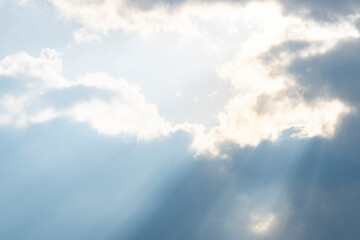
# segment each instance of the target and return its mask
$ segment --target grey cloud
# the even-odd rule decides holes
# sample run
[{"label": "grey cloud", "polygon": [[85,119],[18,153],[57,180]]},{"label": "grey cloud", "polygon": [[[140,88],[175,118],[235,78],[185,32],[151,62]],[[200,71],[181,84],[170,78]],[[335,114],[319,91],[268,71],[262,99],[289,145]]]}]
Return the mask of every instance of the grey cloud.
[{"label": "grey cloud", "polygon": [[360,95],[358,94],[360,90],[360,61],[359,57],[360,51],[360,40],[353,40],[341,44],[335,49],[323,55],[294,60],[287,71],[294,75],[299,83],[307,88],[307,94],[309,97],[322,96],[335,96],[347,101],[356,106],[360,101]]},{"label": "grey cloud", "polygon": [[360,221],[359,198],[360,200],[360,178],[359,174],[360,168],[360,152],[358,147],[360,127],[358,123],[360,119],[359,116],[353,115],[345,120],[341,128],[337,137],[332,141],[327,142],[321,141],[312,145],[310,149],[299,162],[289,183],[288,188],[288,202],[293,213],[288,216],[281,239],[287,239],[285,234],[291,234],[293,239],[337,239],[341,238],[350,239],[356,239],[360,232],[358,225]]},{"label": "grey cloud", "polygon": [[250,1],[252,0],[126,0],[129,5],[143,9],[150,9],[156,6],[162,5],[163,6],[172,7],[176,7],[186,3],[197,3],[216,2],[230,2],[245,3]]},{"label": "grey cloud", "polygon": [[320,20],[330,21],[335,19],[340,16],[350,14],[356,13],[359,9],[360,1],[356,0],[347,0],[343,1],[333,0],[305,0],[301,1],[297,0],[280,0],[284,5],[288,11],[294,12],[298,12],[306,9],[310,11],[309,14],[310,16]]},{"label": "grey cloud", "polygon": [[[348,0],[344,1],[332,0],[306,0],[302,1],[298,0],[278,0],[284,7],[285,13],[298,13],[305,14],[304,10],[306,10],[308,16],[321,21],[332,21],[342,16],[355,13],[359,10],[360,4],[360,0]],[[184,3],[193,2],[226,2],[245,3],[253,1],[251,0],[133,0],[127,0],[128,4],[144,9],[148,9],[160,5],[165,5],[170,7],[174,6],[178,6]]]}]

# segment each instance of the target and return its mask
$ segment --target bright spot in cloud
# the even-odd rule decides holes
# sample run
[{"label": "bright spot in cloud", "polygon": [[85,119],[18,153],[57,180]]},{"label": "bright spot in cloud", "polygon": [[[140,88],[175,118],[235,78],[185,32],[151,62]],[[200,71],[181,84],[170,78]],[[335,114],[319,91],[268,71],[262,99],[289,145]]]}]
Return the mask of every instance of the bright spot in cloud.
[{"label": "bright spot in cloud", "polygon": [[251,223],[250,227],[252,232],[257,235],[265,235],[271,228],[275,220],[275,215],[270,213],[271,214],[253,214],[251,217]]}]

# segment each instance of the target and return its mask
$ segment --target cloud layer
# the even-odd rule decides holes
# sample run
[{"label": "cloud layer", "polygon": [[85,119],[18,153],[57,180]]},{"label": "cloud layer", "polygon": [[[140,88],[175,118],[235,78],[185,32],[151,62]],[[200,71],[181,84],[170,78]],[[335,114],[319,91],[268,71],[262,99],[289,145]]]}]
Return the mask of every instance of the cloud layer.
[{"label": "cloud layer", "polygon": [[[307,137],[321,136],[327,138],[332,136],[342,115],[350,112],[352,106],[345,103],[339,98],[321,93],[311,99],[305,98],[308,90],[288,69],[293,62],[300,61],[323,55],[335,48],[339,42],[360,37],[356,25],[357,17],[352,15],[331,23],[321,23],[294,15],[283,15],[281,6],[274,2],[254,2],[243,4],[228,2],[187,2],[175,8],[169,8],[165,5],[158,5],[149,9],[136,8],[127,2],[109,0],[100,2],[53,0],[51,2],[61,15],[78,20],[85,27],[75,32],[75,41],[79,43],[94,40],[99,40],[98,35],[88,32],[108,33],[120,30],[137,33],[142,37],[160,38],[167,34],[175,34],[180,39],[204,38],[216,48],[226,47],[226,38],[220,46],[209,30],[202,29],[200,23],[207,27],[214,20],[224,25],[230,35],[237,36],[246,34],[232,58],[215,66],[219,81],[229,81],[235,94],[217,115],[218,126],[206,130],[201,122],[169,122],[160,116],[156,106],[147,102],[136,86],[129,84],[126,80],[115,78],[105,73],[98,72],[86,74],[73,81],[65,79],[62,75],[62,66],[60,54],[54,49],[43,49],[39,57],[33,57],[24,52],[5,57],[0,64],[0,75],[19,79],[26,78],[26,88],[21,95],[7,94],[3,96],[2,105],[4,112],[1,117],[2,124],[13,124],[17,126],[25,126],[31,123],[48,121],[57,117],[66,116],[77,121],[87,123],[102,134],[115,135],[120,134],[134,136],[140,139],[151,139],[161,136],[165,136],[175,131],[185,131],[193,135],[193,142],[191,146],[197,154],[221,155],[220,149],[223,144],[230,143],[243,147],[248,145],[255,146],[264,140],[277,140],[285,130],[293,129],[292,136]],[[75,101],[66,109],[54,109],[50,102],[37,107],[36,102],[41,102],[42,96],[52,91],[79,87],[106,91],[109,98],[94,96],[85,101]]]}]

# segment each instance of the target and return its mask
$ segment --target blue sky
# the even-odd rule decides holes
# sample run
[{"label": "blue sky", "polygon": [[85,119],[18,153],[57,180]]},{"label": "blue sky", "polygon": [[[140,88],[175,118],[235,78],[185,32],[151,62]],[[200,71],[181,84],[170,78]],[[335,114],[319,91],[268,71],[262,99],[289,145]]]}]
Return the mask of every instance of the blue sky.
[{"label": "blue sky", "polygon": [[357,226],[360,220],[359,203],[360,194],[359,107],[359,2],[277,0],[271,1],[149,0],[145,1],[109,0],[98,1],[42,0],[0,0],[0,239],[94,239],[151,240],[190,239],[290,239],[357,239],[360,233]]}]

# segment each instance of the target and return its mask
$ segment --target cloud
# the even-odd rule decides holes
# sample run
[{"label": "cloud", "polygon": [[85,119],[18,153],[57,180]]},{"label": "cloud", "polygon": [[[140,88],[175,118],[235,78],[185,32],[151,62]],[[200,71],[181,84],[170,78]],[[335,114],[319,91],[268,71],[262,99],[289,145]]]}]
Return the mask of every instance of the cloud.
[{"label": "cloud", "polygon": [[359,39],[353,39],[342,43],[335,49],[320,56],[314,56],[294,61],[288,66],[287,71],[297,77],[297,81],[308,88],[308,97],[313,98],[318,94],[336,96],[342,99],[354,107],[358,107],[360,100],[358,92],[360,91],[359,73],[360,62],[357,56],[360,52]]},{"label": "cloud", "polygon": [[123,1],[117,1],[111,0],[94,2],[80,1],[56,0],[49,1],[58,9],[60,13],[66,17],[74,18],[87,27],[99,32],[104,32],[115,31],[121,29],[128,32],[131,31],[136,31],[144,35],[150,35],[155,31],[178,31],[183,32],[192,31],[192,23],[188,21],[186,16],[182,17],[175,13],[174,17],[172,17],[165,7],[160,7],[148,12],[141,11],[131,7]]},{"label": "cloud", "polygon": [[[37,59],[23,52],[6,57],[1,63],[0,74],[7,76],[25,75],[41,79],[41,89],[55,89],[83,87],[101,89],[115,95],[108,99],[95,98],[74,103],[68,109],[54,110],[57,114],[48,114],[48,116],[66,116],[87,123],[100,132],[109,135],[128,134],[143,139],[149,139],[170,134],[174,131],[185,131],[193,135],[193,142],[191,146],[197,154],[221,155],[221,145],[231,143],[241,146],[255,146],[264,140],[277,140],[285,130],[294,130],[293,136],[310,138],[316,136],[328,138],[333,135],[342,115],[349,112],[351,108],[340,99],[323,94],[309,101],[303,96],[304,88],[286,69],[293,61],[323,55],[336,47],[339,42],[360,37],[356,25],[356,17],[350,16],[336,22],[326,24],[304,19],[300,16],[289,16],[283,15],[281,6],[274,2],[254,2],[243,4],[224,2],[188,2],[171,9],[165,5],[158,5],[147,10],[136,8],[127,2],[110,0],[97,2],[58,0],[50,0],[61,15],[78,20],[85,27],[74,33],[79,41],[95,39],[93,35],[88,35],[89,31],[101,33],[120,30],[137,33],[141,36],[151,36],[161,38],[162,34],[177,34],[178,38],[200,37],[216,43],[209,30],[204,30],[200,26],[210,26],[212,21],[220,23],[228,29],[229,34],[237,37],[249,30],[248,36],[244,37],[238,46],[233,58],[217,65],[215,69],[220,80],[229,81],[235,94],[217,115],[218,125],[206,130],[201,123],[181,122],[169,123],[160,116],[156,106],[147,102],[145,98],[136,88],[122,79],[116,79],[104,73],[94,73],[85,75],[74,81],[68,81],[61,75],[62,67],[60,55],[55,50],[45,49]],[[305,43],[297,49],[276,49],[289,42]],[[53,106],[44,106],[41,112]],[[224,45],[218,45],[219,50]]]},{"label": "cloud", "polygon": [[26,82],[25,85],[30,88],[36,88],[40,90],[51,88],[63,88],[68,87],[72,84],[64,78],[61,74],[62,70],[62,64],[60,54],[56,50],[52,49],[42,49],[39,57],[33,57],[25,52],[20,52],[6,57],[0,61],[0,75],[4,76],[17,77],[32,77],[41,80],[40,84],[36,85],[31,85],[35,82]]},{"label": "cloud", "polygon": [[[294,129],[292,136],[310,138],[316,136],[327,138],[332,137],[341,116],[351,110],[343,101],[327,94],[320,93],[310,101],[304,97],[305,87],[297,81],[296,75],[292,75],[286,70],[291,63],[300,59],[308,59],[314,56],[321,56],[337,47],[339,42],[360,38],[352,16],[347,20],[330,24],[325,24],[310,20],[306,20],[293,16],[283,16],[278,5],[268,5],[266,9],[262,4],[258,3],[245,8],[243,16],[252,27],[253,34],[241,44],[233,59],[217,66],[218,76],[222,79],[230,81],[236,94],[224,107],[217,117],[219,125],[209,130],[196,126],[183,125],[185,130],[193,133],[194,139],[192,146],[198,153],[214,155],[221,155],[221,145],[227,143],[234,143],[242,147],[247,146],[256,146],[263,140],[277,140],[285,130]],[[289,43],[302,43],[296,49],[288,48],[272,53],[276,48]],[[252,13],[260,11],[262,13],[256,16]],[[266,59],[272,54],[272,58]]]},{"label": "cloud", "polygon": [[0,111],[1,109],[0,118],[0,125],[12,125],[21,128],[26,127],[30,124],[46,122],[54,119],[60,115],[60,113],[56,112],[53,108],[49,107],[44,108],[40,109],[36,109],[32,111],[29,111],[25,108],[33,101],[37,101],[29,95],[18,96],[6,95],[0,98]]},{"label": "cloud", "polygon": [[[208,133],[201,125],[185,124],[177,126],[183,130],[192,133],[194,138],[191,147],[196,150],[198,154],[208,154],[211,156],[218,156],[223,154],[221,148],[223,144],[235,144],[241,147],[250,146],[256,146],[264,140],[276,141],[284,131],[289,130],[293,131],[292,137],[309,138],[320,136],[326,138],[331,138],[335,132],[340,116],[349,112],[350,108],[337,100],[329,101],[318,101],[306,103],[303,99],[293,99],[285,97],[274,98],[267,96],[246,96],[234,98],[226,106],[225,110],[219,114],[218,119],[219,125],[213,128]],[[258,109],[258,105],[259,101],[266,101],[260,104],[262,109]],[[265,97],[265,100],[260,100],[261,97]]]},{"label": "cloud", "polygon": [[160,117],[156,106],[147,102],[144,96],[140,94],[137,87],[131,85],[122,79],[116,79],[104,73],[92,73],[84,76],[78,80],[76,84],[81,86],[92,87],[109,91],[113,91],[117,94],[108,103],[98,99],[77,103],[65,113],[80,122],[87,122],[101,133],[114,136],[124,133],[130,135],[135,136],[139,139],[152,139],[160,136],[164,136],[170,133],[172,128],[171,124]]},{"label": "cloud", "polygon": [[[322,21],[335,21],[342,17],[347,15],[356,13],[359,9],[360,5],[360,1],[358,0],[336,1],[338,0],[305,0],[301,1],[295,0],[280,0],[276,2],[280,2],[284,7],[285,14],[298,14],[313,18]],[[164,5],[170,7],[176,7],[183,4],[192,3],[201,3],[222,2],[229,3],[233,2],[238,3],[245,3],[253,1],[251,0],[184,0],[134,0],[136,1],[127,0],[126,2],[130,5],[142,9],[150,9],[156,7],[160,5]]]},{"label": "cloud", "polygon": [[[106,22],[94,24],[94,26],[100,26],[101,24],[112,25],[108,30],[118,28],[118,27],[130,24],[126,18],[132,18],[134,23],[141,20],[138,15],[134,17],[127,15],[128,11],[132,11],[132,13],[138,13],[143,11],[154,12],[160,9],[167,9],[176,13],[176,11],[189,5],[196,5],[203,6],[220,4],[232,5],[247,4],[253,2],[252,0],[138,0],[132,1],[126,0],[116,1],[112,0],[102,1],[77,1],[72,3],[68,0],[49,0],[65,14],[74,16],[79,20],[84,23],[92,25],[95,21],[96,18],[102,15],[106,18]],[[322,21],[337,21],[343,17],[352,14],[356,14],[360,6],[360,2],[357,0],[349,0],[340,2],[336,0],[307,0],[303,1],[293,0],[270,1],[272,2],[277,2],[283,6],[285,15],[292,14],[301,15],[307,18],[311,17],[311,18]],[[80,8],[86,9],[87,13],[92,15],[87,17],[79,12]],[[114,20],[118,20],[118,23],[110,23],[110,19]],[[102,11],[98,13],[93,12],[96,8]],[[269,2],[258,0],[262,4]],[[70,9],[70,6],[75,7],[75,9]],[[163,10],[157,13],[164,13]],[[156,19],[161,21],[161,17]],[[104,16],[105,13],[110,15]],[[123,22],[120,24],[120,20]]]},{"label": "cloud", "polygon": [[315,1],[307,0],[303,1],[291,0],[281,0],[282,4],[285,6],[287,11],[295,13],[305,14],[308,16],[321,21],[337,21],[340,17],[340,19],[344,16],[351,14],[355,14],[358,12],[360,5],[360,1],[356,0],[339,1],[333,0],[313,0]]},{"label": "cloud", "polygon": [[252,221],[251,228],[252,232],[258,235],[262,235],[267,233],[271,227],[275,219],[275,217],[272,213],[268,214],[261,213],[259,214],[253,214],[251,218],[251,223]]},{"label": "cloud", "polygon": [[[116,79],[104,73],[93,73],[84,75],[73,81],[66,80],[62,75],[62,62],[59,54],[56,50],[50,49],[44,49],[37,58],[22,52],[6,57],[0,63],[0,76],[11,76],[13,81],[19,81],[27,87],[21,92],[13,95],[7,94],[1,96],[0,103],[1,110],[0,121],[1,125],[13,125],[17,127],[25,127],[31,124],[49,121],[59,117],[67,117],[76,121],[88,123],[99,132],[108,135],[125,135],[134,136],[140,139],[152,139],[161,136],[168,135],[171,131],[171,124],[160,117],[156,106],[147,102],[145,97],[141,94],[136,86],[130,84],[123,79]],[[56,109],[51,104],[44,101],[44,96],[51,93],[55,90],[59,91],[79,87],[84,87],[88,89],[94,88],[106,91],[110,99],[103,100],[101,96],[82,101],[74,101],[68,108],[62,109]]]}]

